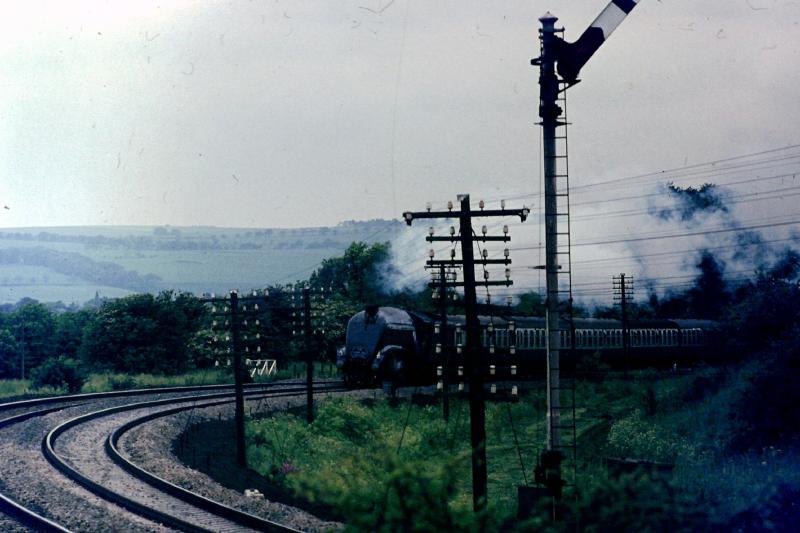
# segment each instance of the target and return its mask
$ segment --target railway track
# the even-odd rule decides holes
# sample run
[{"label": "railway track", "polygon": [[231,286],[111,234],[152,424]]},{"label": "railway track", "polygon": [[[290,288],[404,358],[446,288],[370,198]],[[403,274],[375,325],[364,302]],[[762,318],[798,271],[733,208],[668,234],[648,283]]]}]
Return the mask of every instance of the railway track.
[{"label": "railway track", "polygon": [[[297,531],[291,527],[212,500],[200,494],[178,486],[138,466],[119,449],[119,442],[127,431],[153,420],[185,411],[229,407],[233,402],[232,386],[211,386],[72,396],[0,404],[0,509],[29,528],[41,531],[170,531]],[[305,394],[305,387],[294,383],[249,387],[246,393],[248,399],[264,400]],[[316,392],[338,392],[344,390],[338,382],[315,383]],[[8,449],[24,443],[18,450],[18,461],[9,460]]]}]

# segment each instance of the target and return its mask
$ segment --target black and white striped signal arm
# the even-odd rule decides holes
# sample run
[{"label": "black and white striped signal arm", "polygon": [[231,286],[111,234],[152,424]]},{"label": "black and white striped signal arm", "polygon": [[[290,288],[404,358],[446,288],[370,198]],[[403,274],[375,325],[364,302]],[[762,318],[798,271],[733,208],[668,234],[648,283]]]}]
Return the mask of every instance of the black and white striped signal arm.
[{"label": "black and white striped signal arm", "polygon": [[580,70],[588,60],[639,2],[639,0],[612,0],[577,40],[573,43],[562,42],[559,52],[557,63],[557,71],[562,78],[569,83],[574,83],[577,79]]}]

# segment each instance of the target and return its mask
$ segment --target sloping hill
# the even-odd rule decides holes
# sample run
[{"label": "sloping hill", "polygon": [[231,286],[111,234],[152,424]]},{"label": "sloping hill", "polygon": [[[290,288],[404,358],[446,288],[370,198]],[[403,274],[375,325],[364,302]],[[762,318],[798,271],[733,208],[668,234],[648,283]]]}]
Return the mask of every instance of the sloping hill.
[{"label": "sloping hill", "polygon": [[333,227],[278,229],[191,227],[104,226],[100,227],[20,228],[0,230],[0,303],[13,303],[26,296],[43,301],[84,302],[96,296],[116,297],[135,292],[153,292],[166,289],[175,289],[193,292],[211,291],[220,292],[235,288],[247,289],[306,278],[324,258],[340,255],[353,241],[380,242],[389,240],[399,223],[385,220],[345,222]]}]

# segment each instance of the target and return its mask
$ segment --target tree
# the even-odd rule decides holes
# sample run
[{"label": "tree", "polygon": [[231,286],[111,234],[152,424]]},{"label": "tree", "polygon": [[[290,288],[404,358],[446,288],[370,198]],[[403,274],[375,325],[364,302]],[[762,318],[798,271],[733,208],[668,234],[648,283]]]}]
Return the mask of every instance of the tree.
[{"label": "tree", "polygon": [[19,378],[19,346],[12,332],[3,327],[0,331],[0,378],[6,379]]},{"label": "tree", "polygon": [[342,295],[353,301],[363,303],[375,301],[379,296],[386,293],[383,286],[382,273],[380,267],[387,262],[390,256],[390,243],[377,243],[370,245],[363,242],[354,242],[347,249],[342,257],[325,259],[320,267],[310,277],[310,282],[313,287],[330,287],[334,292]]},{"label": "tree", "polygon": [[517,311],[518,312],[525,315],[538,316],[544,316],[546,308],[544,301],[539,293],[533,292],[527,292],[519,295],[519,301],[516,307]]},{"label": "tree", "polygon": [[54,338],[54,352],[60,355],[64,355],[71,358],[77,358],[84,330],[94,318],[95,312],[87,309],[74,312],[67,312],[56,315],[55,320],[56,324]]},{"label": "tree", "polygon": [[167,374],[175,374],[187,370],[191,365],[189,343],[191,337],[201,325],[205,310],[202,304],[190,294],[165,291],[155,297],[150,294],[139,294],[104,303],[94,320],[86,328],[79,351],[84,361],[96,366],[127,372],[145,372]]},{"label": "tree", "polygon": [[22,376],[24,359],[24,371],[27,375],[27,370],[34,368],[53,355],[53,348],[56,322],[51,312],[43,304],[29,301],[20,307],[9,317],[8,324],[15,337],[18,346],[20,362],[20,376]]}]

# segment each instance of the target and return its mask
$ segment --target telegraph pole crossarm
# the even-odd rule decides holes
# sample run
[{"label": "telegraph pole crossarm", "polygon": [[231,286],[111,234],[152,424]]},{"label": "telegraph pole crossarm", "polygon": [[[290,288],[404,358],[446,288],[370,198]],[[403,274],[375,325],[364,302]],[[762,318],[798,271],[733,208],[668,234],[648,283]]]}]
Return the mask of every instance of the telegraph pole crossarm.
[{"label": "telegraph pole crossarm", "polygon": [[[524,222],[530,212],[529,208],[515,209],[505,209],[505,202],[501,200],[501,209],[485,210],[483,201],[479,202],[479,210],[471,210],[469,194],[459,195],[460,209],[453,211],[453,202],[448,202],[448,211],[441,211],[403,212],[403,218],[409,226],[417,219],[459,219],[459,232],[451,226],[449,236],[434,236],[434,227],[429,228],[428,242],[442,242],[461,243],[461,259],[456,261],[454,249],[449,260],[434,260],[434,250],[430,251],[426,268],[438,268],[441,273],[438,280],[430,282],[430,287],[439,290],[440,298],[445,299],[445,288],[462,287],[464,294],[463,299],[466,327],[465,365],[469,379],[470,431],[472,454],[473,509],[477,512],[485,511],[487,501],[487,471],[484,385],[482,376],[483,360],[483,348],[481,344],[481,329],[478,313],[476,287],[511,286],[510,269],[505,269],[505,280],[489,280],[489,272],[484,269],[484,280],[476,280],[475,265],[510,265],[508,249],[504,250],[504,259],[489,259],[487,250],[483,251],[482,257],[475,258],[474,247],[477,242],[509,242],[508,227],[503,226],[503,236],[488,236],[486,225],[481,229],[482,236],[473,232],[472,221],[473,217],[499,217],[518,216]],[[446,267],[462,267],[463,281],[450,280],[444,273]],[[442,310],[443,320],[446,325],[446,313]]]}]

